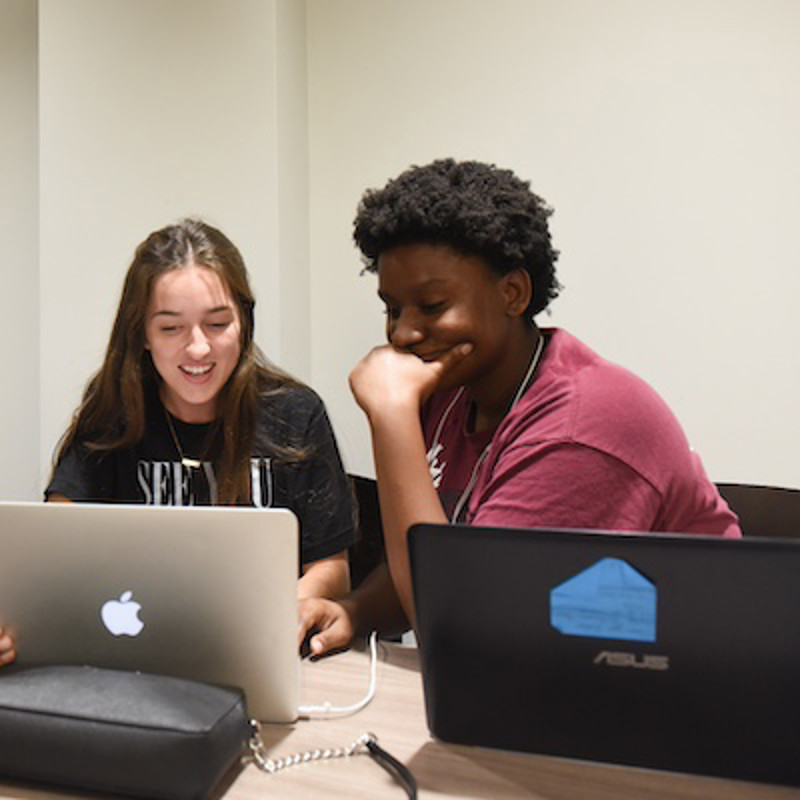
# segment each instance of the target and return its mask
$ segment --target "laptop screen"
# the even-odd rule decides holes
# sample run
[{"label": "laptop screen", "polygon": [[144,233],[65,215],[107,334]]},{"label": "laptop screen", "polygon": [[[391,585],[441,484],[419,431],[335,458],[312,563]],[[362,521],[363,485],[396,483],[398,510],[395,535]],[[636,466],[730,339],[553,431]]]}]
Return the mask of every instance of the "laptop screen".
[{"label": "laptop screen", "polygon": [[284,509],[160,507],[129,505],[0,503],[0,619],[17,637],[18,667],[35,664],[78,663],[167,674],[244,688],[252,715],[270,721],[287,721],[297,717],[298,659],[296,640],[296,584],[298,572],[298,523],[293,513]]},{"label": "laptop screen", "polygon": [[421,525],[411,528],[409,541],[428,724],[433,734],[446,741],[584,759],[800,785],[800,762],[795,731],[800,713],[800,641],[796,621],[800,607],[800,541],[760,539],[724,540],[716,537]]}]

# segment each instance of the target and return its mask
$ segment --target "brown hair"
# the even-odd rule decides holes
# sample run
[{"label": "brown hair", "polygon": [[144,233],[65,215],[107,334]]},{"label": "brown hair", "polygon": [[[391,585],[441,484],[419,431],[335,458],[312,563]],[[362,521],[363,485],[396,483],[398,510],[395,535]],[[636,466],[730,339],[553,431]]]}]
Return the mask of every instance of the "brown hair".
[{"label": "brown hair", "polygon": [[[240,321],[240,357],[219,398],[222,445],[217,464],[218,503],[223,504],[241,504],[251,502],[249,459],[255,441],[259,399],[262,394],[277,392],[298,382],[268,363],[253,339],[255,303],[244,262],[237,248],[221,231],[199,220],[186,219],[152,233],[139,245],[126,275],[119,305],[102,365],[90,380],[70,425],[58,444],[55,460],[56,466],[76,440],[91,451],[102,452],[133,446],[144,437],[147,392],[158,392],[161,381],[145,343],[146,310],[154,283],[165,272],[193,263],[214,270],[228,290],[237,308]],[[304,457],[300,451],[266,442],[274,455],[292,459]]]}]

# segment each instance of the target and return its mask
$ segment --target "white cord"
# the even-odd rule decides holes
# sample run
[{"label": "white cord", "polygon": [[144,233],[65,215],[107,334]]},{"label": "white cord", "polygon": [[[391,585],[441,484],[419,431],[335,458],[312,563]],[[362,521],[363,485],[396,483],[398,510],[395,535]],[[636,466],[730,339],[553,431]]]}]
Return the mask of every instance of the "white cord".
[{"label": "white cord", "polygon": [[356,703],[342,707],[332,706],[328,700],[323,705],[298,705],[298,711],[299,715],[318,714],[329,714],[333,713],[344,715],[354,714],[362,709],[371,702],[375,694],[376,688],[377,664],[377,631],[373,631],[369,634],[368,642],[370,649],[370,684],[366,695]]}]

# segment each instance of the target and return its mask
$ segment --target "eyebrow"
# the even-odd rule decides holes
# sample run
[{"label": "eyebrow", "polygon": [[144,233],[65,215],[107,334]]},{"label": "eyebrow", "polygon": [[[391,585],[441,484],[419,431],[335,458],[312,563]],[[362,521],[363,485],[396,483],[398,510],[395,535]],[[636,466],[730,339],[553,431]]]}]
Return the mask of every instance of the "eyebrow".
[{"label": "eyebrow", "polygon": [[[181,312],[169,310],[159,310],[154,313],[151,318],[154,319],[159,316],[178,317],[182,316]],[[203,313],[208,315],[226,311],[233,311],[233,307],[229,305],[222,305],[207,310]]]},{"label": "eyebrow", "polygon": [[[414,292],[422,292],[428,290],[437,288],[440,285],[446,285],[450,282],[444,278],[432,278],[422,283],[420,286],[414,288]],[[378,289],[377,293],[380,299],[384,301],[392,300],[391,294],[385,293]]]}]

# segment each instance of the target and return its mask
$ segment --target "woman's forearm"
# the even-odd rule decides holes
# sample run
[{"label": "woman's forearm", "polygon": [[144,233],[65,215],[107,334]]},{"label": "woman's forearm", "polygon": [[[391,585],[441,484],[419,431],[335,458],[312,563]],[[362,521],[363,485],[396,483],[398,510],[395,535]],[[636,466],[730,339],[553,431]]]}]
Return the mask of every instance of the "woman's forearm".
[{"label": "woman's forearm", "polygon": [[377,415],[371,418],[373,448],[388,566],[397,596],[407,618],[414,626],[415,616],[407,537],[409,527],[415,523],[426,522],[443,523],[447,521],[429,474],[422,431],[417,414],[406,413],[405,415]]},{"label": "woman's forearm", "polygon": [[305,566],[303,574],[298,581],[297,590],[298,599],[313,597],[319,597],[333,599],[341,598],[349,592],[350,586],[349,564],[346,550],[329,557],[313,562]]}]

